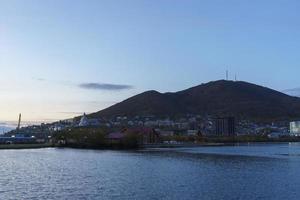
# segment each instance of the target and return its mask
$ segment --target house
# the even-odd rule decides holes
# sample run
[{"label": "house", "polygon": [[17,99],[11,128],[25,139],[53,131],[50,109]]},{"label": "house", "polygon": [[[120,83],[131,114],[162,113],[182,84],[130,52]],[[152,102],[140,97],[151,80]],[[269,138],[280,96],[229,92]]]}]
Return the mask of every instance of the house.
[{"label": "house", "polygon": [[113,133],[109,133],[106,138],[109,142],[111,144],[120,143],[124,137],[126,135],[122,132],[111,132]]},{"label": "house", "polygon": [[113,132],[107,135],[106,138],[109,142],[111,144],[120,144],[126,136],[131,134],[137,137],[138,141],[138,144],[151,144],[160,142],[160,140],[159,133],[154,130],[155,129],[147,128],[136,128],[134,129],[126,129],[120,132]]},{"label": "house", "polygon": [[82,116],[80,121],[78,125],[79,127],[94,126],[98,126],[100,125],[100,121],[97,119],[88,119],[86,114],[84,112],[83,116]]},{"label": "house", "polygon": [[266,136],[268,136],[268,138],[273,139],[278,139],[283,136],[287,136],[287,134],[286,133],[278,132],[272,132]]},{"label": "house", "polygon": [[196,136],[200,133],[199,132],[198,130],[187,130],[186,134],[187,132],[187,136]]},{"label": "house", "polygon": [[150,128],[146,128],[142,127],[144,128],[128,129],[125,132],[125,134],[136,134],[139,138],[139,143],[142,144],[148,144],[159,143],[160,141],[160,137],[159,133],[155,131],[155,129]]},{"label": "house", "polygon": [[174,131],[170,130],[163,130],[157,129],[154,131],[158,132],[161,137],[169,137],[174,136]]}]

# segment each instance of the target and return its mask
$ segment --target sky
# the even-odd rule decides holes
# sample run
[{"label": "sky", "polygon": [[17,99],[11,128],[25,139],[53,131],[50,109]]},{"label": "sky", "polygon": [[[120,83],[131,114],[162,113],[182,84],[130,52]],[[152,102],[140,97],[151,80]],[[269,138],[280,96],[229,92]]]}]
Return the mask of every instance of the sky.
[{"label": "sky", "polygon": [[238,79],[280,90],[300,87],[300,62],[299,58],[300,46],[300,0],[253,0],[249,1],[233,0],[42,0],[0,0],[0,122],[17,121],[18,114],[22,112],[23,120],[32,123],[69,118],[80,114],[98,111],[134,95],[147,90],[157,90],[162,92],[182,90],[203,83],[224,78],[227,69],[232,80],[236,73]]}]

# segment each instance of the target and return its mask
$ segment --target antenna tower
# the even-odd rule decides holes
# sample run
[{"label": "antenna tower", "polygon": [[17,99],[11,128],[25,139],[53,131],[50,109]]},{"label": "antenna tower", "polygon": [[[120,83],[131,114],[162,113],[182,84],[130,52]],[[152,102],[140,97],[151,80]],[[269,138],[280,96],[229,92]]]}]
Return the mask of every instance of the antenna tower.
[{"label": "antenna tower", "polygon": [[228,78],[229,74],[228,70],[226,70],[226,79],[228,82]]}]

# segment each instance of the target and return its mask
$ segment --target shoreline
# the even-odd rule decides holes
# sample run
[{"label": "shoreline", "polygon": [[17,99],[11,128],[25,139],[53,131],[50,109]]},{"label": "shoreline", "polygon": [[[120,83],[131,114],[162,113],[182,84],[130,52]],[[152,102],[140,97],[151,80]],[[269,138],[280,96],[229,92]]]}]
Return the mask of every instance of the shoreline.
[{"label": "shoreline", "polygon": [[294,141],[286,142],[288,141],[262,141],[251,142],[253,141],[249,142],[245,142],[223,143],[212,143],[214,142],[206,143],[192,143],[170,144],[145,144],[140,146],[136,148],[123,148],[111,147],[113,148],[105,147],[98,147],[70,146],[66,145],[46,144],[6,144],[0,145],[0,150],[19,149],[33,149],[52,148],[61,148],[80,149],[101,150],[117,150],[124,151],[136,149],[138,150],[145,149],[150,149],[171,148],[178,148],[209,147],[213,147],[232,146],[242,144],[270,144],[291,143],[298,143]]},{"label": "shoreline", "polygon": [[202,147],[213,147],[230,146],[234,146],[250,144],[272,144],[291,143],[299,143],[299,141],[253,141],[249,142],[227,142],[221,143],[223,142],[217,143],[219,142],[213,143],[214,142],[206,143],[192,143],[174,144],[146,144],[141,147],[145,148],[177,148]]},{"label": "shoreline", "polygon": [[4,145],[0,145],[0,150],[18,149],[38,149],[45,148],[58,147],[52,144],[2,144]]},{"label": "shoreline", "polygon": [[219,143],[184,143],[180,144],[146,144],[142,145],[142,148],[175,148],[192,147],[207,147],[220,146],[224,146],[231,145],[233,144]]}]

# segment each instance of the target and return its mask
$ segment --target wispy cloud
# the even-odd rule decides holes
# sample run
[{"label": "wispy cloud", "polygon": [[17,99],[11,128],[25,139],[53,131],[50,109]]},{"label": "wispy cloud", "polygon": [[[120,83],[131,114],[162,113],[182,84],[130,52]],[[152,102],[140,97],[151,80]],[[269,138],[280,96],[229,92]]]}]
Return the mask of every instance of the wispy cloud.
[{"label": "wispy cloud", "polygon": [[294,96],[300,97],[300,88],[295,88],[291,89],[287,89],[282,91],[284,93],[289,95]]},{"label": "wispy cloud", "polygon": [[83,83],[78,85],[80,88],[94,90],[104,90],[115,91],[128,90],[133,88],[133,86],[129,85],[117,84],[101,83]]},{"label": "wispy cloud", "polygon": [[57,112],[60,114],[71,114],[78,115],[84,113],[82,112],[78,112],[66,111]]},{"label": "wispy cloud", "polygon": [[83,89],[96,90],[102,90],[113,91],[117,91],[133,89],[133,86],[124,84],[118,84],[104,83],[90,82],[82,83],[80,84],[69,81],[51,80],[39,77],[32,77],[32,80],[37,81],[44,82],[42,81],[49,82],[59,84],[61,85],[76,86]]},{"label": "wispy cloud", "polygon": [[46,81],[46,79],[38,77],[32,77],[33,80],[38,81]]}]

